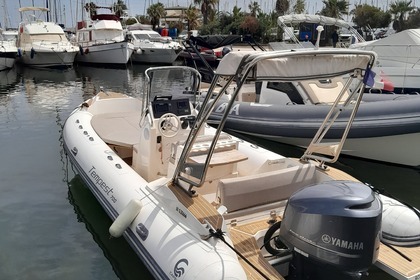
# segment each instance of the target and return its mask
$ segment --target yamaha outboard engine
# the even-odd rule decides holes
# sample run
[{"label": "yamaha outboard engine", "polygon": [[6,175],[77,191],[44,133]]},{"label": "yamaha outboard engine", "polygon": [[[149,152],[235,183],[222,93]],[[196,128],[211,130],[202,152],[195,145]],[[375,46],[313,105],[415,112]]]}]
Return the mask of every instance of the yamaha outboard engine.
[{"label": "yamaha outboard engine", "polygon": [[379,251],[379,233],[381,225],[382,205],[377,194],[369,187],[359,182],[347,181],[330,181],[304,188],[292,195],[288,202],[280,228],[280,240],[294,253],[289,268],[289,279],[360,279],[377,259]]}]

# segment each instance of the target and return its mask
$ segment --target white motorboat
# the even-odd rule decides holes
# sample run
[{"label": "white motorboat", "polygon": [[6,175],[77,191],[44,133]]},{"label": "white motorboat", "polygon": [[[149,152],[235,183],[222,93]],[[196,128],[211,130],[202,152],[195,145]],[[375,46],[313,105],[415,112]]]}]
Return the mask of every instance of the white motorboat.
[{"label": "white motorboat", "polygon": [[0,31],[0,71],[12,68],[14,65],[16,59],[17,51],[16,42],[15,38],[11,38],[4,35],[5,30],[4,32],[1,28]]},{"label": "white motorboat", "polygon": [[[287,274],[290,279],[309,274],[324,280],[324,273],[336,275],[335,279],[358,279],[375,263],[392,274],[408,279],[420,276],[420,242],[410,239],[410,248],[399,245],[390,245],[395,251],[386,246],[390,241],[384,236],[380,237],[382,205],[379,195],[370,187],[347,174],[327,165],[336,160],[348,132],[364,91],[363,77],[376,61],[374,52],[351,50],[295,50],[297,51],[257,52],[236,57],[242,62],[237,70],[233,68],[227,55],[220,63],[205,99],[199,104],[194,94],[200,92],[200,74],[193,68],[181,66],[154,67],[146,70],[146,88],[141,99],[117,93],[102,91],[76,108],[67,119],[63,129],[64,148],[69,159],[107,213],[114,221],[108,232],[115,237],[123,236],[157,279],[283,279]],[[346,106],[337,112],[333,107],[329,115],[349,110],[348,124],[339,143],[330,144],[321,142],[322,137],[317,137],[301,159],[288,158],[222,132],[228,113],[224,115],[219,126],[215,129],[205,123],[230,82],[237,80],[239,86],[232,95],[236,96],[247,78],[262,80],[288,80],[324,79],[349,73],[349,83],[355,82],[355,90]],[[329,67],[314,67],[327,57],[332,61]],[[227,113],[232,108],[234,98],[227,105]],[[226,86],[215,92],[218,85],[227,82]],[[400,257],[401,252],[412,261]],[[327,128],[324,126],[319,131],[320,135]],[[387,232],[389,237],[394,233],[392,229]],[[404,227],[418,226],[413,223]]]},{"label": "white motorboat", "polygon": [[375,66],[376,72],[381,75],[383,80],[389,80],[393,85],[393,89],[386,90],[382,90],[379,92],[387,92],[413,94],[420,94],[420,82],[418,77],[420,76],[420,65],[419,61],[420,53],[420,29],[409,29],[396,33],[392,34],[387,37],[380,39],[363,43],[356,44],[349,46],[352,48],[375,51],[378,56],[378,60]]},{"label": "white motorboat", "polygon": [[172,64],[177,58],[183,48],[178,42],[173,41],[171,37],[162,37],[159,33],[144,25],[138,24],[128,25],[126,33],[129,39],[134,45],[134,51],[132,55],[131,60],[135,63],[160,64]]},{"label": "white motorboat", "polygon": [[50,10],[48,8],[36,7],[24,7],[19,9],[21,13],[25,14],[27,19],[19,25],[18,32],[18,36],[16,45],[18,49],[17,52],[17,61],[23,64],[35,67],[68,68],[73,66],[74,60],[78,50],[78,48],[71,44],[67,38],[62,27],[56,23],[42,20],[42,16]]},{"label": "white motorboat", "polygon": [[104,7],[98,7],[92,3],[86,6],[86,10],[89,14],[88,19],[77,23],[76,40],[79,50],[75,60],[78,63],[104,65],[125,66],[129,60],[134,50],[134,45],[126,40],[120,19],[116,14],[97,14],[95,9],[104,8],[112,10],[112,8]]},{"label": "white motorboat", "polygon": [[[286,27],[290,25],[303,24],[307,23],[316,25],[317,24],[324,26],[333,26],[345,31],[348,34],[339,34],[341,39],[346,36],[347,40],[338,43],[338,47],[359,49],[375,51],[378,57],[374,70],[380,79],[385,83],[385,88],[377,89],[370,87],[366,88],[368,92],[378,93],[397,93],[416,94],[420,93],[420,86],[418,78],[420,74],[420,67],[418,58],[420,54],[420,33],[419,29],[411,29],[392,34],[385,38],[370,41],[366,41],[352,25],[342,20],[318,15],[300,14],[293,14],[278,17],[278,24],[287,32],[291,32]],[[304,47],[301,41],[292,33],[288,34],[295,44],[294,47]],[[350,43],[351,38],[356,38],[357,43]],[[289,47],[287,44],[277,44],[283,48]]]}]

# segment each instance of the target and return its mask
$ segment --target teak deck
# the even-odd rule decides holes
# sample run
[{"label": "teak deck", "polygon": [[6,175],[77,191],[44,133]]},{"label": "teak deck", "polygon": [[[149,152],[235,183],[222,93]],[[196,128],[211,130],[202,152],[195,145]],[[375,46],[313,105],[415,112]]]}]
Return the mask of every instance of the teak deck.
[{"label": "teak deck", "polygon": [[[254,235],[260,230],[266,228],[270,226],[266,220],[262,220],[244,225],[232,227],[230,229],[231,238],[235,248],[265,275],[268,279],[284,279],[268,262],[261,253],[257,245]],[[263,279],[263,276],[243,260],[239,258],[241,264],[245,271],[247,275],[248,279]]]},{"label": "teak deck", "polygon": [[[410,247],[390,246],[398,251],[398,252],[392,249],[388,246],[381,243],[380,248],[379,256],[377,262],[374,264],[386,272],[399,279],[420,279],[420,247]],[[400,252],[401,254],[397,253]]]},{"label": "teak deck", "polygon": [[[264,258],[259,251],[254,237],[249,233],[243,232],[239,229],[246,229],[246,227],[239,227],[235,229],[230,230],[232,241],[236,250],[237,250],[265,275],[269,277],[269,279],[284,279]],[[178,187],[171,185],[169,187],[172,191],[188,210],[202,223],[205,218],[214,228],[219,229],[222,225],[222,217],[213,206],[200,195],[192,197],[188,195],[185,191]],[[263,277],[253,268],[240,258],[239,257],[240,262],[244,269],[249,279],[263,279]],[[260,228],[264,223],[263,221],[259,224],[255,224],[253,227],[254,230]],[[265,227],[270,226],[265,222]]]},{"label": "teak deck", "polygon": [[[260,230],[268,228],[269,224],[265,220],[251,223],[235,227],[230,226],[230,235],[235,248],[265,275],[272,279],[284,279],[265,259],[260,252],[255,239],[253,235]],[[405,247],[391,246],[411,260],[408,260],[391,248],[381,243],[378,260],[374,264],[391,275],[399,279],[420,279],[420,247],[409,248]],[[206,219],[216,229],[221,228],[223,219],[212,204],[211,204],[200,195],[191,197],[184,191],[180,188],[175,186],[170,186],[170,188],[187,209],[202,222]],[[327,170],[323,171],[337,180],[352,180],[356,181],[358,180],[343,171],[329,167]],[[244,269],[249,279],[263,279],[260,273],[253,268],[240,258],[240,262]]]}]

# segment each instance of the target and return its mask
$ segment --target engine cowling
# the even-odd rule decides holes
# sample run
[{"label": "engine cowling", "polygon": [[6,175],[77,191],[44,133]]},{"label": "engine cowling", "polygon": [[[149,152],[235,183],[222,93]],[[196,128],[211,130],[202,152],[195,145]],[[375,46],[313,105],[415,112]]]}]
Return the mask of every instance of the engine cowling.
[{"label": "engine cowling", "polygon": [[288,202],[280,229],[280,239],[287,247],[293,251],[294,259],[291,264],[291,271],[307,271],[308,264],[305,269],[295,267],[307,262],[314,264],[308,273],[315,275],[332,269],[357,278],[364,274],[377,259],[379,251],[379,234],[381,226],[382,205],[378,196],[371,188],[359,182],[347,181],[330,181],[304,188],[292,195]]}]

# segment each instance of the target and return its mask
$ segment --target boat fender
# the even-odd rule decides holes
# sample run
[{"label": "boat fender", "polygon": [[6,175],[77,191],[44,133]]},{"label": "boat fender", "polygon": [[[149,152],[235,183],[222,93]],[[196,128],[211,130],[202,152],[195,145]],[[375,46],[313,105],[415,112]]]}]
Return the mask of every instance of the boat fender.
[{"label": "boat fender", "polygon": [[87,47],[84,52],[86,54],[90,53],[89,52],[89,49]]},{"label": "boat fender", "polygon": [[141,201],[136,199],[132,199],[122,211],[112,224],[109,229],[109,233],[114,237],[120,237],[123,233],[133,221],[135,218],[139,213],[142,207],[142,203]]},{"label": "boat fender", "polygon": [[420,211],[417,209],[390,197],[380,194],[380,197],[383,205],[382,224],[380,237],[382,242],[393,245],[405,247],[418,246],[420,243]]},{"label": "boat fender", "polygon": [[30,58],[33,59],[35,54],[35,51],[32,47],[31,49]]},{"label": "boat fender", "polygon": [[81,56],[82,55],[83,57],[84,54],[82,46],[79,46],[79,51]]},{"label": "boat fender", "polygon": [[18,48],[17,52],[17,56],[20,57],[22,57],[22,52],[20,48]]}]

